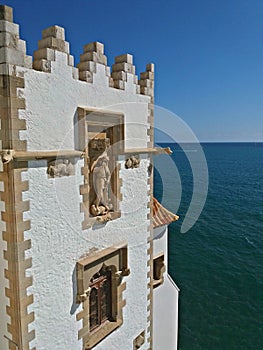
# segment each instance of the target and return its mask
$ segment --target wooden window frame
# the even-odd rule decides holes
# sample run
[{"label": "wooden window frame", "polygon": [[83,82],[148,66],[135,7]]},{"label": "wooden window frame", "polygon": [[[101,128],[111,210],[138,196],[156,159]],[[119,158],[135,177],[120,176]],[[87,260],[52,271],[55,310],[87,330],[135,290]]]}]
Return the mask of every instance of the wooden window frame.
[{"label": "wooden window frame", "polygon": [[[92,281],[89,286],[91,289],[89,297],[90,298],[89,302],[90,310],[90,332],[95,331],[104,323],[109,320],[109,321],[112,320],[112,311],[111,302],[112,298],[111,287],[111,273],[109,270],[104,273],[103,273]],[[92,290],[96,290],[97,292],[97,297],[96,295],[97,303],[97,312],[98,318],[97,322],[95,326],[91,326],[91,304]],[[102,311],[103,305],[102,295],[103,293],[103,285],[108,282],[109,286],[109,292],[107,296],[105,301],[106,303],[105,307],[110,310],[106,310],[106,317],[103,317]]]}]

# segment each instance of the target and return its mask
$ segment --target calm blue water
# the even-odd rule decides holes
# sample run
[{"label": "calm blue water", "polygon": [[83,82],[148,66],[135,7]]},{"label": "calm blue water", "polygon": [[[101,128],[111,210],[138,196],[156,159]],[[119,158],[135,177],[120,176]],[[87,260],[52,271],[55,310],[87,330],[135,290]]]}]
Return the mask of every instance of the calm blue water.
[{"label": "calm blue water", "polygon": [[[193,189],[192,180],[192,173],[184,152],[177,146],[169,144],[174,151],[172,157],[180,173],[182,184],[182,197],[180,206],[177,211],[180,216],[180,221],[170,225],[169,244],[169,272],[180,288],[180,303],[179,350],[263,350],[263,144],[244,143],[240,144],[230,143],[222,144],[201,144],[207,160],[209,172],[209,190],[207,200],[203,211],[197,223],[185,234],[180,234],[180,226],[189,204]],[[166,180],[166,184],[162,184],[160,177],[156,171],[155,178],[155,196],[161,201],[163,188],[168,185],[173,193],[173,187],[177,185],[177,181],[173,182],[173,173],[169,174],[171,181]],[[173,204],[174,198],[169,198],[169,209],[173,211]],[[196,145],[188,145],[189,150],[193,150]]]}]

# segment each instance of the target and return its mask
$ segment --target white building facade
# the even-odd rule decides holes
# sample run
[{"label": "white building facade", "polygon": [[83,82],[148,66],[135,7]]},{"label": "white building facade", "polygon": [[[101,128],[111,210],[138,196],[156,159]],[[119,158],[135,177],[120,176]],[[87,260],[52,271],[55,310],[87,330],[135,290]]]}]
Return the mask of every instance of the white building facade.
[{"label": "white building facade", "polygon": [[[160,349],[154,343],[154,313],[158,298],[156,292],[165,286],[168,275],[164,274],[164,284],[154,290],[154,256],[157,252],[154,245],[152,157],[163,150],[153,148],[154,64],[148,64],[138,80],[132,56],[127,54],[116,57],[113,67],[108,67],[103,44],[96,42],[85,45],[79,64],[75,68],[63,28],[56,26],[44,30],[33,59],[26,55],[26,43],[19,38],[19,26],[13,22],[12,8],[1,5],[0,35],[1,121],[1,228],[2,232],[0,262],[0,350],[61,350],[66,347],[72,350],[105,349]],[[172,348],[162,347],[168,350],[176,349],[176,339]]]}]

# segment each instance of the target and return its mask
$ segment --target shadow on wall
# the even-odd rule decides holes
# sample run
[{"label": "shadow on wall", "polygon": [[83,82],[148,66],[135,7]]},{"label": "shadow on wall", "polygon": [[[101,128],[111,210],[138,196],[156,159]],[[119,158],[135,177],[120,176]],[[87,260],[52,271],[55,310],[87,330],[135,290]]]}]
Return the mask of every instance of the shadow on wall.
[{"label": "shadow on wall", "polygon": [[77,284],[76,269],[76,265],[75,267],[72,274],[72,283],[73,295],[72,306],[71,304],[70,314],[73,315],[76,311],[79,306],[80,305],[76,303],[77,288]]}]

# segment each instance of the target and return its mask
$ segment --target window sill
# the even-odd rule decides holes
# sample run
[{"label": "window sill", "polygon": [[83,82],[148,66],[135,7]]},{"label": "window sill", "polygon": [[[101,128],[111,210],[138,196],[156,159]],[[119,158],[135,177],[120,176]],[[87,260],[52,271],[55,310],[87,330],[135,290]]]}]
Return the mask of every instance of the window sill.
[{"label": "window sill", "polygon": [[91,217],[89,218],[84,222],[83,229],[86,229],[92,227],[96,225],[104,225],[108,222],[114,220],[115,220],[121,217],[121,213],[120,211],[116,211],[114,212],[110,212],[107,214],[99,216]]},{"label": "window sill", "polygon": [[90,350],[107,336],[119,327],[120,327],[123,322],[119,319],[115,322],[107,321],[97,329],[92,332],[89,336],[89,340],[85,343],[85,350]]}]

